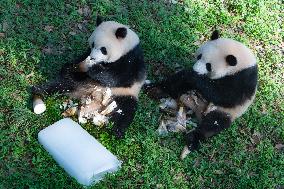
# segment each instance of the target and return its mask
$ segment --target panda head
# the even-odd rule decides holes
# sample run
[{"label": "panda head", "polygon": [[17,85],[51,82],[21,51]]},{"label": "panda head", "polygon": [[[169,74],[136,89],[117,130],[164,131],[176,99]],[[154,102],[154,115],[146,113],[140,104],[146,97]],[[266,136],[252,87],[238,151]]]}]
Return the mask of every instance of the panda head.
[{"label": "panda head", "polygon": [[211,37],[211,40],[205,43],[197,50],[196,55],[197,60],[193,67],[194,71],[201,75],[205,75],[212,79],[217,79],[221,78],[225,76],[232,75],[242,70],[250,67],[256,65],[256,59],[251,50],[241,43],[231,39],[219,38],[219,34],[218,31],[214,31]]},{"label": "panda head", "polygon": [[139,44],[139,38],[135,32],[134,32],[126,26],[122,24],[112,21],[107,21],[103,22],[97,19],[97,27],[91,35],[88,40],[91,50],[90,59],[95,63],[101,62],[105,62],[109,63],[117,61],[121,56],[125,55],[137,45]]}]

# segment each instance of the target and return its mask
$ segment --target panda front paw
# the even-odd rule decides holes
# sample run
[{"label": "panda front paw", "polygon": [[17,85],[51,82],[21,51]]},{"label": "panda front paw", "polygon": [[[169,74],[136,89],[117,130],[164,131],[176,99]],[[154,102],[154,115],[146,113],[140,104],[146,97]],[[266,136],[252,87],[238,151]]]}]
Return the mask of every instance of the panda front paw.
[{"label": "panda front paw", "polygon": [[201,135],[197,130],[193,130],[191,131],[185,135],[185,139],[186,145],[191,152],[198,150],[200,145]]},{"label": "panda front paw", "polygon": [[144,91],[150,98],[158,100],[158,99],[165,98],[169,97],[169,95],[164,92],[161,87],[158,83],[145,83],[142,88]]},{"label": "panda front paw", "polygon": [[195,130],[192,131],[186,134],[185,138],[186,142],[186,144],[189,150],[192,152],[198,149],[200,145],[200,138],[199,133]]},{"label": "panda front paw", "polygon": [[200,145],[200,133],[199,135],[198,131],[194,130],[192,131],[191,131],[185,135],[186,145],[183,150],[181,154],[180,158],[183,159],[189,154],[194,151],[198,150]]}]

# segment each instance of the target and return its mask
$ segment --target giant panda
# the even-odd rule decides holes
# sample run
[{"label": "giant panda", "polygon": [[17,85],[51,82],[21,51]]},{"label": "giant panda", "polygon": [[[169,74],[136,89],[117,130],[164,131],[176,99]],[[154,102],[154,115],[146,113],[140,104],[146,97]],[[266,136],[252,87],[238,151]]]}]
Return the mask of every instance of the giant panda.
[{"label": "giant panda", "polygon": [[199,148],[200,142],[210,137],[219,133],[223,130],[229,127],[234,120],[242,115],[252,103],[255,97],[258,78],[258,70],[256,62],[256,58],[253,54],[251,50],[241,43],[231,39],[219,38],[219,31],[214,31],[210,40],[204,43],[196,52],[196,61],[192,68],[180,71],[156,84],[152,84],[147,90],[150,95],[157,98],[165,97],[167,93],[173,98],[177,99],[194,111],[199,121],[198,126],[186,134],[186,146],[183,153],[188,153]]},{"label": "giant panda", "polygon": [[86,53],[73,62],[64,65],[61,70],[58,78],[53,81],[46,84],[32,87],[32,92],[34,96],[42,96],[45,94],[51,94],[56,93],[69,95],[70,97],[79,99],[85,95],[91,93],[94,88],[110,88],[112,92],[113,100],[116,101],[117,107],[120,111],[114,111],[110,117],[110,121],[114,123],[114,134],[119,138],[123,137],[127,127],[130,125],[134,117],[137,106],[138,99],[138,95],[146,77],[146,71],[143,54],[138,35],[127,26],[113,21],[103,21],[99,16],[97,19],[97,26],[94,31],[88,39],[89,49]]}]

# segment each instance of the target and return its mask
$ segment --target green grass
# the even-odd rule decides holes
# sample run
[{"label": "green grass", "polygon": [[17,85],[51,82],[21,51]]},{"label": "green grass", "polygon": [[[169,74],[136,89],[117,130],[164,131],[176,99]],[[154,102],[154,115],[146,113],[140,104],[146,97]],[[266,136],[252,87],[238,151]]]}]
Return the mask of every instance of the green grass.
[{"label": "green grass", "polygon": [[208,38],[214,29],[219,29],[225,37],[237,39],[252,48],[258,58],[259,70],[259,85],[255,102],[245,115],[236,121],[230,129],[204,143],[200,152],[191,154],[182,162],[178,158],[184,144],[182,134],[177,134],[162,138],[158,137],[156,131],[160,114],[156,103],[141,93],[139,108],[133,124],[129,129],[125,139],[117,141],[106,130],[89,125],[83,126],[123,161],[122,169],[114,175],[110,175],[92,188],[277,188],[284,187],[284,151],[276,147],[284,143],[284,109],[283,20],[283,4],[278,0],[244,0],[236,1],[190,0],[172,4],[165,1],[125,0],[121,1],[111,0],[88,1],[24,0],[20,1],[7,0],[0,3],[0,70],[0,188],[83,188],[63,171],[40,145],[37,140],[37,132],[61,118],[59,106],[63,99],[53,96],[47,99],[47,112],[42,115],[36,115],[32,112],[29,87],[34,84],[43,82],[54,77],[62,64],[75,57],[86,49],[87,39],[94,28],[97,11],[109,20],[114,20],[130,25],[140,36],[144,50],[150,78],[157,79],[172,72],[177,66],[192,67],[194,51],[198,48],[199,43]]}]

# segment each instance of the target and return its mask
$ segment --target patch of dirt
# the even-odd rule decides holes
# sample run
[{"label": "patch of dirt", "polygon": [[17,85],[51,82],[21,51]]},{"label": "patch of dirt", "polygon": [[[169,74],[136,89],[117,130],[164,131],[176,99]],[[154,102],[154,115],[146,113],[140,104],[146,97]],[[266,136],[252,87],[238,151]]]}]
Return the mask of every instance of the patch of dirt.
[{"label": "patch of dirt", "polygon": [[149,64],[147,65],[151,65],[151,70],[153,70],[152,72],[154,76],[161,76],[166,77],[164,76],[171,75],[173,73],[171,69],[170,71],[170,68],[161,61],[152,61],[147,63]]}]

